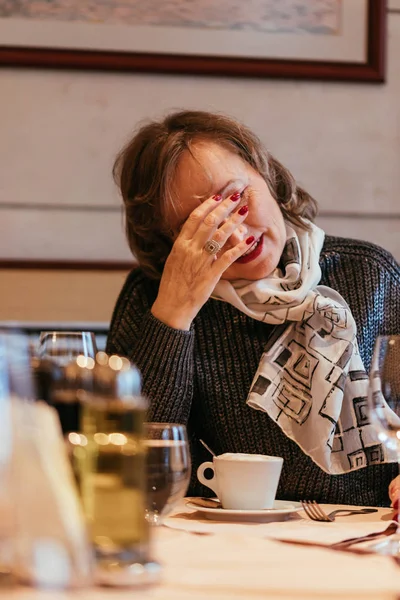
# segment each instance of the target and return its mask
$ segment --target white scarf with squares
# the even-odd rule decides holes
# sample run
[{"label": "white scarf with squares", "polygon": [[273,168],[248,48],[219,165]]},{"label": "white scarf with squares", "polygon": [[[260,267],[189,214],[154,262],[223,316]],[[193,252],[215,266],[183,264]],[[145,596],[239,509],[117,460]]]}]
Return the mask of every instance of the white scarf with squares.
[{"label": "white scarf with squares", "polygon": [[253,380],[247,400],[249,407],[266,412],[281,428],[321,469],[332,474],[339,474],[355,470],[369,465],[397,461],[396,453],[383,445],[378,439],[376,431],[370,423],[367,403],[368,379],[358,350],[355,321],[345,300],[332,288],[317,285],[321,277],[319,259],[325,232],[309,222],[310,231],[286,225],[287,237],[279,268],[269,277],[256,281],[239,280],[232,282],[221,280],[214,290],[213,297],[228,302],[250,317],[276,326],[268,342]]}]

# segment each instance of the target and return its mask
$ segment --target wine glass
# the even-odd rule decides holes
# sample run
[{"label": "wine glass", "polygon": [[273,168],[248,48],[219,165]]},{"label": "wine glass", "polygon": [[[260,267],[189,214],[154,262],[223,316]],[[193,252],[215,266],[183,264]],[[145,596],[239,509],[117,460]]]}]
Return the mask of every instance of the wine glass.
[{"label": "wine glass", "polygon": [[161,525],[163,517],[169,514],[177,504],[185,495],[190,481],[191,469],[190,452],[185,425],[172,423],[144,423],[144,435],[147,452],[146,462],[147,468],[147,503],[146,518],[153,525]]},{"label": "wine glass", "polygon": [[[393,453],[397,454],[398,460],[400,465],[400,335],[378,336],[375,344],[369,380],[369,391],[368,396],[370,420],[377,431],[379,440]],[[400,527],[399,523],[395,536],[373,545],[373,549],[379,553],[400,556]]]},{"label": "wine glass", "polygon": [[33,369],[35,374],[39,397],[53,406],[58,413],[63,434],[78,430],[79,424],[80,405],[77,398],[70,398],[68,402],[60,401],[56,402],[50,396],[52,384],[60,375],[59,371],[74,360],[93,367],[97,350],[95,337],[94,333],[86,331],[75,332],[63,331],[42,331],[40,337],[37,352],[37,358],[33,362]]},{"label": "wine glass", "polygon": [[79,356],[83,356],[87,358],[95,358],[97,351],[95,336],[93,332],[85,331],[74,332],[70,331],[43,331],[40,335],[37,354],[40,359],[47,359],[57,363],[59,366],[64,366]]}]

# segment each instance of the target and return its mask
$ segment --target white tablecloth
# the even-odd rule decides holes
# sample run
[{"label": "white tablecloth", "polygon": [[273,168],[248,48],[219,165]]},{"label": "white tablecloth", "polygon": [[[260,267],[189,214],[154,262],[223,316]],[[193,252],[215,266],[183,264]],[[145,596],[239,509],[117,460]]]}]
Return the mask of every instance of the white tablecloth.
[{"label": "white tablecloth", "polygon": [[[400,569],[390,558],[375,555],[361,556],[329,550],[284,544],[271,538],[277,537],[314,540],[326,543],[386,528],[392,515],[390,509],[379,509],[378,513],[339,518],[333,523],[312,523],[300,512],[287,521],[276,523],[249,524],[219,523],[206,520],[181,505],[176,512],[177,516],[166,520],[167,526],[154,529],[153,541],[154,556],[163,564],[162,578],[159,584],[147,589],[94,589],[69,592],[48,591],[19,588],[12,591],[0,590],[5,597],[17,600],[124,600],[137,598],[141,600],[286,600],[294,598],[301,600],[333,599],[356,600],[400,600]],[[325,507],[331,510],[336,507]]]}]

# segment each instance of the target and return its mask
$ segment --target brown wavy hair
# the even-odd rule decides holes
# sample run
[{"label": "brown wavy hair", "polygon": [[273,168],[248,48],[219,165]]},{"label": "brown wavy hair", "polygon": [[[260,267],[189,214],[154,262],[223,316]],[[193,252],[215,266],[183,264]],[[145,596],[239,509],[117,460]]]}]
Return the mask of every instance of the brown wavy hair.
[{"label": "brown wavy hair", "polygon": [[185,151],[190,151],[198,141],[211,141],[228,147],[256,170],[265,180],[273,196],[280,206],[284,219],[299,227],[307,229],[304,218],[313,221],[317,212],[317,203],[305,190],[298,186],[292,174],[266,150],[257,136],[245,126],[230,117],[202,111],[183,111],[173,113],[158,122],[151,122],[142,126],[117,156],[113,170],[114,179],[120,189],[125,207],[125,223],[127,240],[133,254],[146,274],[153,279],[160,279],[166,259],[172,247],[173,234],[166,219],[166,207],[175,206],[174,189],[174,177],[180,158]]}]

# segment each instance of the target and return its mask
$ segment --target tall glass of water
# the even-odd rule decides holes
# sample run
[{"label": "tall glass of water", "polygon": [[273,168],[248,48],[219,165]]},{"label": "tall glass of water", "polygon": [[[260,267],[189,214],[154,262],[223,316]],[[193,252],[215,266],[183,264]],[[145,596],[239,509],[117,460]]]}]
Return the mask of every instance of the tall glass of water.
[{"label": "tall glass of water", "polygon": [[185,425],[172,423],[145,423],[144,430],[145,444],[147,448],[147,510],[146,515],[149,522],[154,525],[160,524],[165,516],[169,514],[185,495],[189,486],[191,471],[191,461],[187,433]]},{"label": "tall glass of water", "polygon": [[[378,336],[375,344],[369,382],[369,411],[371,423],[375,426],[380,441],[397,454],[397,458],[400,466],[400,335]],[[398,524],[397,534],[372,546],[377,553],[400,556],[400,528]]]}]

